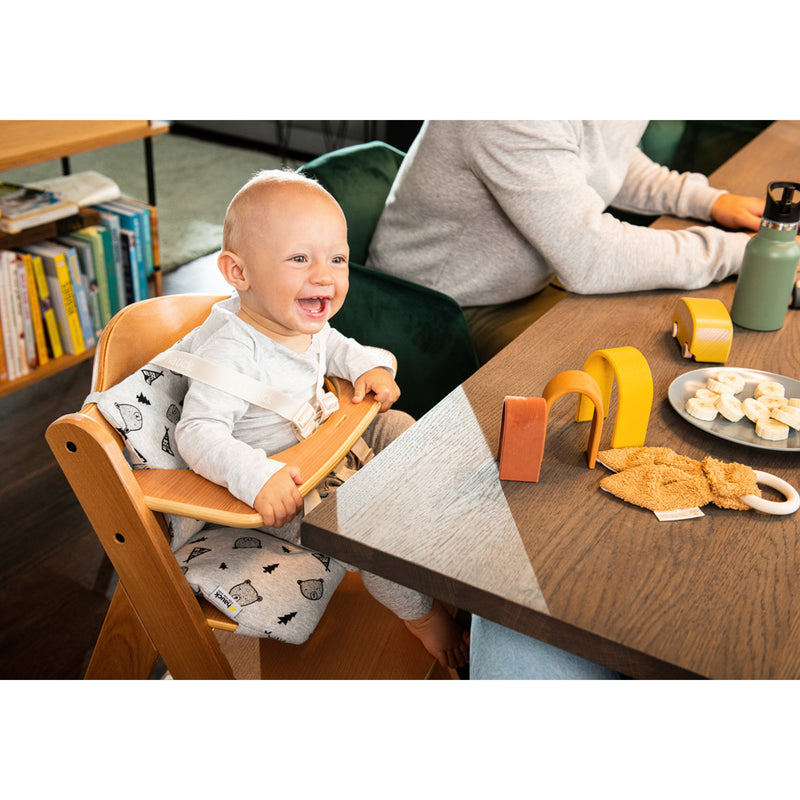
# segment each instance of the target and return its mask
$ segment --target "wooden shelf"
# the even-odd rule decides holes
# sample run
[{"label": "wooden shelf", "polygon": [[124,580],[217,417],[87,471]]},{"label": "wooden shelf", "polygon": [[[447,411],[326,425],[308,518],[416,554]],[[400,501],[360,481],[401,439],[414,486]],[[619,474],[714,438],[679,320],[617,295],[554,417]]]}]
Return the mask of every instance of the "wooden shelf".
[{"label": "wooden shelf", "polygon": [[50,160],[64,158],[80,153],[153,136],[168,132],[170,126],[164,122],[144,120],[0,120],[0,172]]},{"label": "wooden shelf", "polygon": [[65,354],[56,359],[51,359],[44,365],[36,368],[26,375],[13,380],[0,383],[0,398],[5,396],[35,383],[50,376],[83,362],[93,357],[96,348],[92,347],[79,355],[71,355]]}]

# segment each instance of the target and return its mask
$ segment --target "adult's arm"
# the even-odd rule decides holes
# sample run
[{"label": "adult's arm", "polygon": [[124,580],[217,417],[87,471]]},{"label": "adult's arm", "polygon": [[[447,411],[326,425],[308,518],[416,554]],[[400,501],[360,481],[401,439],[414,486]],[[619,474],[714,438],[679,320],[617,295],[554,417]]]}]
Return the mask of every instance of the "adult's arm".
[{"label": "adult's arm", "polygon": [[[605,199],[587,180],[579,123],[564,121],[540,122],[532,126],[510,121],[487,125],[475,125],[470,135],[470,165],[519,232],[538,250],[565,288],[576,293],[607,293],[665,288],[698,289],[738,271],[748,234],[725,232],[712,227],[693,227],[680,231],[655,230],[622,222],[605,211],[611,200],[627,204],[629,209],[659,213],[699,213],[709,201],[708,186],[700,194],[689,179],[656,171],[634,151],[627,155],[635,172],[629,177],[623,167],[618,188],[611,182],[605,187],[612,195]],[[660,199],[658,189],[665,189],[668,200]],[[658,175],[662,184],[648,185]],[[625,196],[618,196],[624,182]]]}]

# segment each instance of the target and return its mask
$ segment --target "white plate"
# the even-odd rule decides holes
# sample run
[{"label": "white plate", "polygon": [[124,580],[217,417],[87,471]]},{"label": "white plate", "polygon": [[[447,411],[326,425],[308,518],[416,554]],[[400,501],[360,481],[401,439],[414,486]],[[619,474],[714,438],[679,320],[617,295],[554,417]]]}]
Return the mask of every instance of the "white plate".
[{"label": "white plate", "polygon": [[788,438],[781,441],[773,441],[762,439],[755,434],[755,424],[745,417],[739,422],[730,422],[720,415],[710,421],[703,421],[688,414],[685,409],[686,400],[693,396],[698,389],[706,386],[707,378],[714,377],[722,369],[736,372],[746,381],[745,388],[735,396],[740,400],[753,396],[756,385],[761,381],[774,380],[783,384],[786,391],[786,397],[800,397],[800,381],[768,372],[726,366],[698,369],[685,373],[674,380],[668,390],[668,400],[677,413],[692,425],[706,432],[723,439],[762,449],[795,452],[800,451],[800,432],[790,428]]}]

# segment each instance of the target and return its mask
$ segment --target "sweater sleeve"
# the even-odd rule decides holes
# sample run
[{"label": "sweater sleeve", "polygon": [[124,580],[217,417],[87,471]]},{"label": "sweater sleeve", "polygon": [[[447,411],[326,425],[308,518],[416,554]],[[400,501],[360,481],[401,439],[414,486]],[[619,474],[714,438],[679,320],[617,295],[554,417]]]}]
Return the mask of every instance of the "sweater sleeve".
[{"label": "sweater sleeve", "polygon": [[376,367],[382,367],[388,370],[394,378],[395,372],[395,360],[393,354],[386,350],[362,345],[352,338],[346,337],[334,328],[328,328],[326,344],[326,374],[344,378],[352,383],[367,371]]},{"label": "sweater sleeve", "polygon": [[[502,131],[486,126],[475,126],[470,139],[468,161],[515,228],[539,252],[568,291],[583,294],[624,292],[665,288],[696,289],[722,279],[738,271],[748,234],[731,234],[715,228],[695,226],[681,231],[654,230],[622,222],[605,211],[607,204],[586,178],[586,154],[581,152],[580,134],[576,123],[555,121],[538,124],[533,133],[529,127],[514,122],[501,123]],[[695,179],[664,176],[654,163],[635,154],[618,199],[630,208],[653,210],[690,209],[694,211],[708,202],[708,195],[696,192]],[[659,208],[654,204],[659,182],[668,184],[669,203]]]},{"label": "sweater sleeve", "polygon": [[668,214],[682,218],[692,218],[704,221],[711,221],[711,208],[714,202],[725,191],[709,187],[707,178],[699,173],[678,173],[654,162],[637,147],[633,153],[622,187],[610,205],[623,210],[645,214]]}]

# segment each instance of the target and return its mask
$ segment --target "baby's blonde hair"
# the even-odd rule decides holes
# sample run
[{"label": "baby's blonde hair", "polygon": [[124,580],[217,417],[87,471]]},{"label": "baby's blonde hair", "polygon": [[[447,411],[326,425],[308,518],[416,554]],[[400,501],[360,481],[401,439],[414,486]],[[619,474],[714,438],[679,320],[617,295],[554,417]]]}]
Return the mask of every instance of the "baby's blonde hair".
[{"label": "baby's blonde hair", "polygon": [[283,185],[291,184],[303,186],[322,193],[333,199],[331,195],[314,179],[300,173],[287,169],[266,169],[258,172],[235,194],[228,206],[223,224],[222,249],[237,252],[239,247],[239,243],[244,227],[243,220],[246,216],[246,212],[261,194],[263,190]]}]

